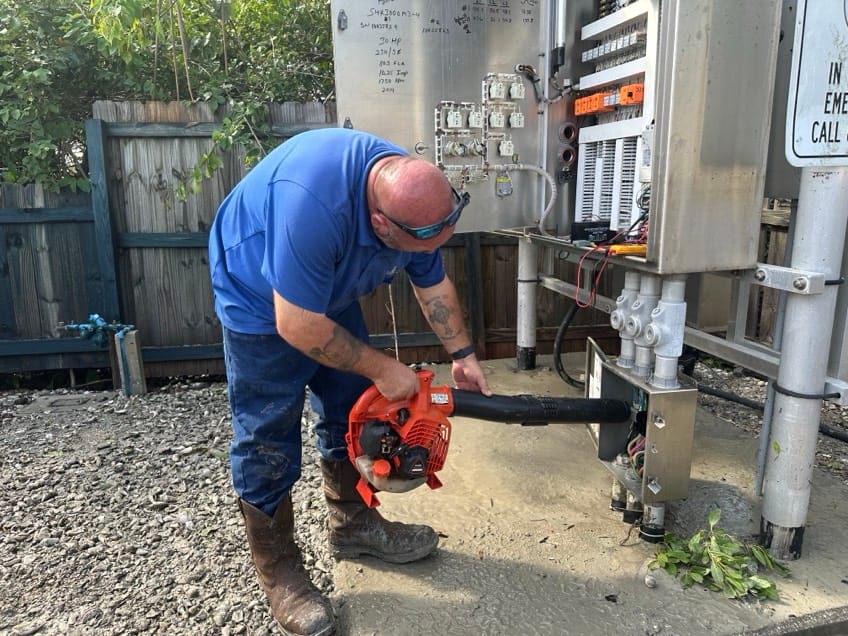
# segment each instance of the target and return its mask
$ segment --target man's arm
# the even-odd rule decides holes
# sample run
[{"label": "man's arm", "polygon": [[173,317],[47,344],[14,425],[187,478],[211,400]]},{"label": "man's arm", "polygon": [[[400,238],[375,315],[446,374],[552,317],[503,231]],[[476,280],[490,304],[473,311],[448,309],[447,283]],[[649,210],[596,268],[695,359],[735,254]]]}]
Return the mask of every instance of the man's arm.
[{"label": "man's arm", "polygon": [[308,311],[287,301],[275,291],[274,298],[277,333],[298,350],[326,366],[359,374],[368,378],[375,384],[380,393],[390,400],[410,398],[419,390],[418,377],[412,369],[392,358],[381,353],[359,340],[340,325],[323,314]]},{"label": "man's arm", "polygon": [[[451,280],[446,276],[441,282],[430,287],[422,288],[413,285],[414,292],[423,312],[431,327],[449,353],[456,353],[472,345],[471,339],[466,328],[456,290]],[[478,391],[486,395],[491,395],[485,376],[473,350],[467,355],[452,362],[452,375],[457,388]]]}]

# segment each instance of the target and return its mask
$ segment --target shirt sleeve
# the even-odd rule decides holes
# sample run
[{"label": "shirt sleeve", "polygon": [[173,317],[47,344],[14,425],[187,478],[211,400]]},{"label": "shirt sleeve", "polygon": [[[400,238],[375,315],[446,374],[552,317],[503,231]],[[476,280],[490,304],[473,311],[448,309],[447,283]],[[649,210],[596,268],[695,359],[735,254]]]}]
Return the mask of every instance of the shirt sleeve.
[{"label": "shirt sleeve", "polygon": [[280,180],[270,187],[265,212],[267,216],[264,259],[261,273],[274,289],[289,302],[309,311],[325,314],[331,299],[335,269],[343,250],[345,228],[335,222],[333,212],[325,207],[309,192],[300,185]]},{"label": "shirt sleeve", "polygon": [[440,251],[438,249],[431,253],[416,253],[405,268],[405,270],[412,283],[419,288],[425,288],[430,287],[439,283],[445,278],[445,272]]}]

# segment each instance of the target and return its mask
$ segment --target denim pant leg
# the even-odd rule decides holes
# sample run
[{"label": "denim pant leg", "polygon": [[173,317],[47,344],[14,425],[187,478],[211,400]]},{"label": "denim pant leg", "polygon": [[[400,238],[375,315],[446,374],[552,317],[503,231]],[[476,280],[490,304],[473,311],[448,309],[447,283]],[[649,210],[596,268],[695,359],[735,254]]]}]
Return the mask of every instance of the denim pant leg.
[{"label": "denim pant leg", "polygon": [[[320,456],[327,461],[340,461],[348,458],[346,443],[344,437],[348,429],[348,420],[350,411],[354,403],[372,383],[366,377],[333,369],[321,365],[309,383],[311,404],[318,417],[315,427],[317,439],[316,443]],[[331,317],[357,338],[366,343],[368,342],[368,332],[358,301],[347,307],[344,311]]]},{"label": "denim pant leg", "polygon": [[238,496],[270,515],[274,513],[278,504],[301,475],[301,420],[307,382],[318,367],[318,363],[296,350],[276,334],[268,335],[241,334],[224,328],[224,350],[228,381],[228,394],[232,417],[234,436],[230,449],[231,469],[234,488]]}]

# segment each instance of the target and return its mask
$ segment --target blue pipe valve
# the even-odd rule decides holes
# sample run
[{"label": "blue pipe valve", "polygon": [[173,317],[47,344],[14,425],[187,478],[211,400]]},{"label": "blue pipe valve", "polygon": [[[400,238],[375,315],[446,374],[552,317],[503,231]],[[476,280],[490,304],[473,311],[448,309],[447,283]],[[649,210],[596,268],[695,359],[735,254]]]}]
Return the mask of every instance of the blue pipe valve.
[{"label": "blue pipe valve", "polygon": [[99,347],[104,348],[108,345],[110,333],[118,334],[122,335],[126,332],[135,329],[134,325],[113,322],[109,323],[98,314],[93,313],[88,316],[88,322],[78,324],[74,323],[62,325],[63,328],[70,331],[78,331],[80,338],[92,340]]}]

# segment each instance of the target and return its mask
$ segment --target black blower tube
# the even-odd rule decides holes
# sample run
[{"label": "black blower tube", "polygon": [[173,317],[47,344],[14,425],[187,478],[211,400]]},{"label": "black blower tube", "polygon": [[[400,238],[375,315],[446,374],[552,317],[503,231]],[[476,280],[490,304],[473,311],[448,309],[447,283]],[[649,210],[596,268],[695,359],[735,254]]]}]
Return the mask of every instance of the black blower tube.
[{"label": "black blower tube", "polygon": [[549,423],[617,423],[630,419],[631,408],[628,402],[620,400],[601,398],[554,398],[531,395],[518,395],[514,396],[494,395],[488,397],[476,392],[457,389],[452,390],[454,409],[452,415],[472,417],[479,419],[509,423],[519,423],[526,426],[545,425]]}]

